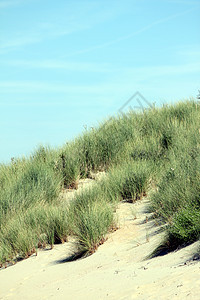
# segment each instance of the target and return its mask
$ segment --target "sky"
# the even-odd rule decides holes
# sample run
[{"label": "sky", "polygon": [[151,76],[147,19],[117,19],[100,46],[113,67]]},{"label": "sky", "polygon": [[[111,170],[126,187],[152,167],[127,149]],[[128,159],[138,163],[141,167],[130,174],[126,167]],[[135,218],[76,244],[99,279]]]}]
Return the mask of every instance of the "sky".
[{"label": "sky", "polygon": [[[60,146],[81,134],[85,129],[96,125],[110,116],[117,114],[121,108],[141,109],[152,104],[158,106],[164,103],[172,103],[189,99],[196,98],[200,85],[200,0],[109,0],[105,1],[79,0],[0,0],[0,163],[8,163],[12,157],[29,156],[39,145]],[[126,108],[122,106],[130,99]]]}]

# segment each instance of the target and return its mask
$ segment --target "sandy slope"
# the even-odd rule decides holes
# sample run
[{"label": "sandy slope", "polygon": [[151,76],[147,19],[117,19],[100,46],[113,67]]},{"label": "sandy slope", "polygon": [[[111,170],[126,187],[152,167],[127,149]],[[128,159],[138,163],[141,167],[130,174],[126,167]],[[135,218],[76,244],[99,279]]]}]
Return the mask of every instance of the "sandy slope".
[{"label": "sandy slope", "polygon": [[162,233],[156,233],[158,228],[153,227],[153,221],[148,221],[148,214],[145,212],[148,202],[147,198],[134,204],[126,203],[121,203],[117,211],[120,224],[120,229],[110,235],[107,241],[100,247],[96,253],[89,257],[68,263],[66,260],[70,255],[73,247],[73,242],[55,246],[54,250],[39,251],[38,256],[34,256],[15,265],[6,269],[0,271],[0,299],[88,299],[196,299],[200,299],[200,263],[196,261],[185,262],[192,257],[192,253],[198,245],[195,244],[180,250],[161,257],[154,258],[149,260],[144,260],[148,254],[152,251],[162,238]]}]

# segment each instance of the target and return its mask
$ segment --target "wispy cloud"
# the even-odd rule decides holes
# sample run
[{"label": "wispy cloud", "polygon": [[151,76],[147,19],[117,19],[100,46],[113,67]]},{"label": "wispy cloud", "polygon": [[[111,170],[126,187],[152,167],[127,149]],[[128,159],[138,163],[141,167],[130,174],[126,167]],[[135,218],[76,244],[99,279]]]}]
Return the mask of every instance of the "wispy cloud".
[{"label": "wispy cloud", "polygon": [[1,94],[8,93],[29,93],[44,93],[48,92],[65,93],[72,93],[73,95],[82,94],[96,94],[100,93],[109,94],[116,94],[120,90],[124,89],[124,86],[134,86],[139,86],[144,85],[148,80],[148,84],[154,84],[155,81],[164,83],[166,79],[166,76],[170,77],[170,80],[177,80],[181,83],[182,77],[186,74],[195,74],[200,72],[200,63],[198,62],[192,64],[176,65],[166,65],[145,67],[133,68],[126,68],[112,69],[112,73],[110,76],[110,81],[105,81],[100,84],[96,84],[84,85],[80,84],[68,85],[59,83],[55,81],[51,82],[42,81],[0,81]]},{"label": "wispy cloud", "polygon": [[0,61],[0,64],[5,66],[18,67],[28,68],[39,69],[57,69],[70,71],[91,72],[111,72],[111,68],[112,69],[110,65],[105,63],[101,63],[77,62],[67,62],[63,60],[34,60],[30,61],[28,60],[12,60],[7,61],[3,60],[4,61]]},{"label": "wispy cloud", "polygon": [[20,1],[12,1],[6,0],[8,1],[1,1],[0,4],[0,9],[5,8],[7,8],[11,6],[15,5]]},{"label": "wispy cloud", "polygon": [[14,6],[21,5],[19,4],[25,3],[25,0],[7,0],[5,1],[1,1],[0,4],[0,9],[3,9],[8,8]]},{"label": "wispy cloud", "polygon": [[191,47],[189,48],[185,48],[178,51],[178,55],[183,57],[189,61],[197,61],[199,60],[200,62],[200,50],[195,47]]},{"label": "wispy cloud", "polygon": [[179,76],[186,74],[199,73],[200,71],[200,62],[196,62],[196,63],[185,64],[179,65],[165,65],[155,66],[145,67],[133,68],[129,68],[125,69],[125,73],[129,75],[130,76],[136,76],[138,80],[142,80],[142,79],[158,77],[163,76],[168,76],[181,75]]},{"label": "wispy cloud", "polygon": [[[9,52],[21,47],[42,42],[42,41],[49,40],[56,37],[69,35],[73,33],[88,29],[90,25],[86,24],[79,24],[75,22],[68,18],[69,19],[58,21],[53,20],[46,22],[39,22],[35,23],[32,27],[20,29],[16,30],[14,36],[13,33],[2,29],[1,34],[0,53],[4,53]],[[21,3],[24,1],[10,1],[10,5],[8,2],[7,6],[16,5]],[[4,7],[3,2],[1,7]]]},{"label": "wispy cloud", "polygon": [[[41,29],[39,25],[37,29],[31,30],[28,32],[20,32],[16,33],[14,37],[8,38],[7,37],[3,39],[0,45],[0,53],[5,53],[16,49],[20,47],[38,43],[44,40],[50,39],[54,37],[60,36],[67,35],[80,30],[75,25],[75,28],[71,27],[66,28],[68,29],[60,28],[58,27],[60,26],[54,25],[52,23],[52,27],[48,29]],[[83,27],[80,29],[83,30]]]},{"label": "wispy cloud", "polygon": [[38,32],[43,33],[40,35],[44,38],[42,39],[47,39],[52,37],[63,36],[68,35],[75,32],[85,30],[89,28],[89,26],[85,24],[82,24],[80,25],[69,21],[67,24],[60,23],[51,21],[53,22],[41,22],[37,24],[37,28],[36,26]]},{"label": "wispy cloud", "polygon": [[194,5],[198,4],[199,6],[200,2],[199,1],[195,1],[189,0],[191,1],[183,0],[168,0],[169,4],[170,3],[176,4],[174,3],[181,4],[185,4]]},{"label": "wispy cloud", "polygon": [[173,19],[177,18],[181,16],[189,13],[195,10],[195,8],[194,7],[176,14],[171,15],[165,18],[160,19],[149,24],[138,30],[127,35],[122,36],[114,40],[109,41],[89,48],[84,49],[71,53],[72,54],[62,56],[62,58],[79,54],[90,52],[95,50],[100,49],[116,44],[120,42],[131,38],[149,30],[154,27],[158,25],[169,21]]},{"label": "wispy cloud", "polygon": [[[52,15],[51,10],[46,14],[42,15],[40,19],[36,22],[32,23],[32,27],[27,28],[23,28],[16,30],[14,37],[11,32],[9,37],[9,31],[2,30],[0,49],[0,53],[5,53],[27,45],[33,44],[63,36],[67,36],[76,32],[80,32],[91,28],[95,26],[95,24],[99,24],[111,19],[115,15],[120,13],[120,11],[115,9],[110,10],[106,11],[99,9],[98,3],[94,2],[80,3],[78,7],[72,3],[70,5],[66,6],[64,1],[60,8]],[[29,0],[10,0],[6,1],[0,2],[0,7],[4,8],[24,3]],[[56,17],[59,13],[59,19]],[[86,14],[88,17],[84,18]]]},{"label": "wispy cloud", "polygon": [[38,81],[0,81],[0,84],[1,92],[19,93],[23,93],[50,92],[56,92],[60,93],[71,92],[79,92],[77,93],[88,92],[86,93],[95,92],[96,90],[96,86],[88,85],[90,86],[84,85],[71,85],[61,84],[57,82],[48,82],[42,81],[44,82]]},{"label": "wispy cloud", "polygon": [[40,41],[40,37],[35,35],[36,36],[29,37],[31,36],[19,36],[5,42],[0,45],[0,50],[10,49],[11,48],[15,48],[20,46],[24,46],[25,45],[34,43]]}]

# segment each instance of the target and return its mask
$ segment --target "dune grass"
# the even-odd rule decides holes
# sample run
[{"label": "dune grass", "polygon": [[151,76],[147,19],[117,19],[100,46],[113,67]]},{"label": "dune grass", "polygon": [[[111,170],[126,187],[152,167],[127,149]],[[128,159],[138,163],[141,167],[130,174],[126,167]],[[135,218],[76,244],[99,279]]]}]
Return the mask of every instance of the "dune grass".
[{"label": "dune grass", "polygon": [[[117,203],[122,200],[134,202],[149,193],[151,204],[150,209],[154,216],[166,225],[166,241],[169,248],[173,248],[198,240],[200,233],[200,170],[200,107],[198,103],[192,100],[178,103],[175,105],[156,108],[139,113],[132,111],[126,114],[111,118],[94,128],[87,130],[73,141],[57,149],[39,147],[30,157],[12,160],[9,165],[0,165],[0,264],[19,256],[27,257],[36,251],[38,247],[45,247],[49,244],[52,248],[54,243],[63,242],[71,235],[75,236],[78,242],[80,251],[93,253],[106,238],[106,234],[117,226],[114,215]],[[79,179],[90,177],[93,172],[106,171],[106,175],[100,180],[80,193],[76,193],[75,198],[68,204],[58,196],[63,188],[77,188]]]}]

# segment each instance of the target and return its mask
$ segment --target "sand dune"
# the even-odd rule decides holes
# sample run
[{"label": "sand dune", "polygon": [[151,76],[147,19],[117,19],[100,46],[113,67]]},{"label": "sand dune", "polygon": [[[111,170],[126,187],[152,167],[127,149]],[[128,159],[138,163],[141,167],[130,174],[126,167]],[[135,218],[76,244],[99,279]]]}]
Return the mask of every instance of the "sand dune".
[{"label": "sand dune", "polygon": [[200,265],[198,261],[190,260],[193,252],[197,246],[196,243],[180,250],[163,256],[145,260],[146,256],[158,245],[162,238],[162,233],[156,233],[158,228],[153,226],[153,221],[148,221],[149,216],[145,211],[148,204],[148,200],[144,199],[134,204],[128,203],[120,203],[117,213],[120,225],[120,229],[109,235],[108,240],[99,248],[95,254],[86,258],[68,262],[67,259],[72,253],[73,249],[73,241],[60,245],[56,245],[53,250],[39,251],[37,256],[34,255],[28,259],[18,263],[16,265],[0,271],[0,299],[97,299],[199,299],[200,285],[200,276],[199,278]]}]

